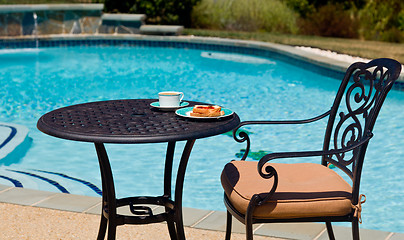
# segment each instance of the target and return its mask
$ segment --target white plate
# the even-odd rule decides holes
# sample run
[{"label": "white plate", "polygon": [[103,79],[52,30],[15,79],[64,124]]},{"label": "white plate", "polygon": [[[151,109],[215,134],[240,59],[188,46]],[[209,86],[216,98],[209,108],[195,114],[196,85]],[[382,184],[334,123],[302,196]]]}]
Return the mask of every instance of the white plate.
[{"label": "white plate", "polygon": [[175,113],[179,116],[188,118],[197,119],[218,119],[227,117],[233,114],[234,112],[229,109],[225,108],[221,108],[222,111],[224,111],[224,115],[220,116],[210,117],[199,117],[191,116],[190,113],[192,112],[193,108],[194,107],[187,107],[185,108],[177,109]]},{"label": "white plate", "polygon": [[188,106],[189,104],[188,102],[182,101],[180,104],[180,106],[174,107],[166,107],[160,106],[159,102],[154,102],[149,105],[152,107],[157,108],[163,111],[171,111],[181,108]]}]

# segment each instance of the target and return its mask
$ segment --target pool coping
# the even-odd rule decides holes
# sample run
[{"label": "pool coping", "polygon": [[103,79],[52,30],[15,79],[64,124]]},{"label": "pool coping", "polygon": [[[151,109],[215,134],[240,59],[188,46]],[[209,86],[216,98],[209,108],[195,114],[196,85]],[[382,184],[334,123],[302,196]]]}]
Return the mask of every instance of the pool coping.
[{"label": "pool coping", "polygon": [[[101,211],[101,197],[95,197],[71,194],[51,192],[31,189],[8,186],[0,184],[0,203],[4,203],[35,207],[87,214],[100,215]],[[254,224],[254,235],[274,237],[282,239],[317,240],[323,240],[328,239],[325,224],[319,223],[277,223],[273,224]],[[191,208],[183,208],[184,227],[199,229],[224,232],[225,231],[226,215],[225,211],[215,211]],[[361,239],[392,240],[404,239],[404,233],[398,233],[369,229],[360,228]],[[338,226],[334,226],[334,230],[336,239],[351,239],[351,229],[348,227]],[[233,233],[245,233],[244,225],[237,221],[233,221]],[[120,209],[120,214],[130,214],[129,209]],[[154,206],[152,211],[159,212],[159,206]]]},{"label": "pool coping", "polygon": [[[338,60],[325,56],[299,49],[294,46],[260,41],[231,39],[212,37],[202,37],[190,35],[170,36],[147,35],[137,34],[57,34],[52,35],[27,36],[7,37],[0,37],[0,44],[16,41],[40,41],[38,42],[53,41],[73,40],[80,41],[109,40],[126,40],[160,42],[171,42],[189,44],[203,44],[216,46],[252,49],[268,51],[274,54],[288,58],[288,59],[298,61],[298,64],[305,63],[310,64],[316,67],[328,70],[331,74],[332,72],[344,75],[346,70],[352,63]],[[399,89],[404,89],[404,66],[398,80]]]}]

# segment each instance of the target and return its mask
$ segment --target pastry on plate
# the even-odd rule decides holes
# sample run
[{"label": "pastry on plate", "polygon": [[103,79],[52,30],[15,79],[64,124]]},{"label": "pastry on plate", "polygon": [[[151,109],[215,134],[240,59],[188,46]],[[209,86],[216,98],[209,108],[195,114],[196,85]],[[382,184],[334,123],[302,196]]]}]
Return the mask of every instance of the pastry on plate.
[{"label": "pastry on plate", "polygon": [[193,111],[190,114],[190,116],[197,117],[216,117],[224,115],[224,111],[222,111],[220,106],[212,105],[196,105],[193,107]]}]

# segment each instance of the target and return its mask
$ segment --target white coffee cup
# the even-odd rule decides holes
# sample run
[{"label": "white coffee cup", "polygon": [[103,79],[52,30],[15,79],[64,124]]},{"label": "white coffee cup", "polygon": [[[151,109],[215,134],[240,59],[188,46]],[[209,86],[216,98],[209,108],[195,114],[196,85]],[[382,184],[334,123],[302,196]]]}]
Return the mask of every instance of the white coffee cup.
[{"label": "white coffee cup", "polygon": [[162,92],[158,93],[159,99],[159,103],[160,107],[176,107],[180,106],[180,104],[184,96],[185,95],[181,92],[169,91],[165,91],[167,92]]}]

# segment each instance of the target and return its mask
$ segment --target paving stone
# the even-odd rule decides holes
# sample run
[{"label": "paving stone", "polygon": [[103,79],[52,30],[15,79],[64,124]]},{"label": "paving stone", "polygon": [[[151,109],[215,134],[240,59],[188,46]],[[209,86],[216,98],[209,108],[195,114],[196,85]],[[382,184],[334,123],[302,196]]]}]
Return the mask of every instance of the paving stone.
[{"label": "paving stone", "polygon": [[[221,231],[225,231],[226,227],[226,212],[219,211],[215,211],[193,227],[195,228],[206,229],[210,230]],[[245,233],[245,225],[238,221],[237,219],[233,218],[232,223],[232,232],[239,233]],[[257,228],[260,224],[254,224],[253,229]]]},{"label": "paving stone", "polygon": [[5,185],[0,184],[0,192],[11,188],[13,187]]},{"label": "paving stone", "polygon": [[34,206],[54,209],[71,211],[76,212],[83,212],[88,209],[100,203],[101,202],[101,198],[97,197],[93,197],[77,195],[61,193],[58,193],[58,194],[37,204]]},{"label": "paving stone", "polygon": [[404,238],[404,233],[393,233],[393,235],[391,236],[392,237],[386,240],[403,240]]},{"label": "paving stone", "polygon": [[255,234],[259,235],[270,236],[281,238],[293,239],[306,240],[312,240],[317,236],[326,228],[325,224],[313,223],[269,223],[267,224],[263,224],[263,226],[256,230]]},{"label": "paving stone", "polygon": [[22,188],[14,188],[14,187],[6,191],[0,193],[0,202],[17,204],[24,205],[32,205],[36,203],[50,198],[56,194],[58,193],[42,191],[28,189]]},{"label": "paving stone", "polygon": [[99,215],[101,214],[101,210],[102,204],[100,200],[99,204],[97,204],[85,210],[84,209],[84,213]]},{"label": "paving stone", "polygon": [[205,217],[211,212],[213,212],[210,210],[206,210],[190,208],[183,208],[183,218],[184,226],[192,226]]},{"label": "paving stone", "polygon": [[[387,237],[390,233],[388,232],[380,231],[369,229],[360,229],[360,239],[363,240],[383,240],[387,238]],[[352,239],[352,231],[350,227],[334,226],[333,227],[334,234],[336,239]],[[317,239],[320,240],[329,240],[328,235],[326,231]]]}]

